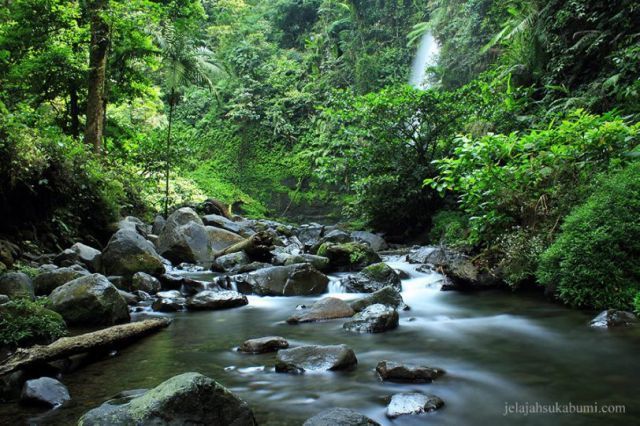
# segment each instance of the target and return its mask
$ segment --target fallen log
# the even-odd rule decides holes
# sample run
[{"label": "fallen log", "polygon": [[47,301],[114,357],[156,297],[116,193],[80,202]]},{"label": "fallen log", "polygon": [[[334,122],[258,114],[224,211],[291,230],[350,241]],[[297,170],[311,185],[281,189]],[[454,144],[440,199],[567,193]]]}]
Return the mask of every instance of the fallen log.
[{"label": "fallen log", "polygon": [[75,336],[61,338],[48,345],[37,345],[29,348],[19,349],[0,365],[0,376],[38,364],[41,364],[78,354],[90,352],[108,350],[128,344],[133,340],[148,335],[168,326],[171,321],[167,319],[150,319],[111,327],[97,331]]},{"label": "fallen log", "polygon": [[214,253],[213,256],[214,259],[225,255],[244,251],[251,259],[261,261],[268,261],[272,256],[270,252],[273,248],[273,240],[272,236],[264,232],[259,232],[246,239]]}]

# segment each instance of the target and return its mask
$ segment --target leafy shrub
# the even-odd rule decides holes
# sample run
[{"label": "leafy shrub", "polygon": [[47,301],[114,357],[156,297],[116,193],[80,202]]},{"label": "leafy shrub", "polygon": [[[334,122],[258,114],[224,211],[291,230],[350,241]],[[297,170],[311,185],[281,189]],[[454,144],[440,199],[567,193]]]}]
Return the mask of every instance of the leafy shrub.
[{"label": "leafy shrub", "polygon": [[20,347],[29,346],[35,344],[44,344],[49,343],[67,334],[66,325],[62,317],[57,313],[46,308],[46,299],[38,300],[34,302],[26,299],[16,299],[0,306],[0,346]]},{"label": "leafy shrub", "polygon": [[542,284],[556,289],[557,296],[565,303],[580,307],[627,309],[631,307],[640,287],[640,221],[640,163],[634,162],[622,171],[609,176],[603,180],[596,192],[582,205],[576,208],[567,218],[562,228],[562,233],[555,243],[542,255],[541,262],[537,275],[538,281]]},{"label": "leafy shrub", "polygon": [[459,211],[445,210],[441,210],[432,217],[432,228],[429,235],[430,239],[433,243],[438,243],[442,242],[451,247],[459,246],[463,245],[468,234],[468,220],[465,214]]},{"label": "leafy shrub", "polygon": [[521,284],[534,282],[540,256],[548,246],[546,239],[541,233],[530,229],[515,228],[497,238],[493,251],[499,254],[499,268],[505,282],[512,287],[516,287]]},{"label": "leafy shrub", "polygon": [[638,292],[635,297],[634,300],[634,310],[637,315],[640,315],[640,292]]}]

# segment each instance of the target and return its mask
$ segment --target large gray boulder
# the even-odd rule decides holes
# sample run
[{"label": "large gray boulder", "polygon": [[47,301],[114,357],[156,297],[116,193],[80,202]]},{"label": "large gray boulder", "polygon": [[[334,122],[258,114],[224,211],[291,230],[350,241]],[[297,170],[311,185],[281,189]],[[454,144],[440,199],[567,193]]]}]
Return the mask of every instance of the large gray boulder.
[{"label": "large gray boulder", "polygon": [[396,418],[403,415],[413,415],[420,414],[437,410],[444,406],[444,402],[438,396],[413,392],[411,393],[402,393],[393,395],[387,408],[386,415],[390,418]]},{"label": "large gray boulder", "polygon": [[188,299],[186,305],[188,310],[215,310],[228,309],[243,306],[249,303],[246,296],[235,291],[228,290],[222,291],[211,291],[207,290],[198,293],[194,296]]},{"label": "large gray boulder", "polygon": [[363,415],[353,410],[342,408],[333,408],[322,412],[306,420],[303,426],[380,426],[378,423]]},{"label": "large gray boulder", "polygon": [[125,276],[130,277],[137,272],[145,272],[149,274],[160,274],[164,273],[165,269],[162,259],[156,251],[153,245],[138,233],[130,229],[121,229],[112,236],[102,254],[102,267],[107,275],[116,276]]},{"label": "large gray boulder", "polygon": [[326,293],[329,280],[327,276],[318,271],[310,265],[306,264],[297,264],[288,266],[279,266],[262,269],[251,273],[235,276],[232,278],[235,282],[239,291],[245,294],[255,294],[263,296],[284,296],[307,295],[314,295]]},{"label": "large gray boulder", "polygon": [[12,299],[19,298],[25,298],[33,300],[35,297],[33,283],[29,276],[21,272],[11,272],[0,275],[0,293],[5,295]]},{"label": "large gray boulder", "polygon": [[161,290],[161,285],[160,281],[156,278],[144,272],[138,272],[133,275],[131,282],[130,290],[134,292],[137,291],[143,291],[149,294],[155,294]]},{"label": "large gray boulder", "polygon": [[364,333],[380,333],[397,328],[399,323],[399,316],[396,310],[388,306],[380,304],[374,304],[366,308],[362,311],[354,315],[352,319],[343,324],[343,328],[349,331]]},{"label": "large gray boulder", "polygon": [[308,249],[318,244],[324,233],[324,226],[316,224],[311,224],[307,225],[304,225],[299,228],[296,235],[300,242]]},{"label": "large gray boulder", "polygon": [[183,262],[192,263],[202,263],[210,260],[209,238],[206,230],[200,218],[193,209],[187,207],[176,210],[169,216],[159,236],[158,243],[158,253],[176,265]]},{"label": "large gray boulder", "polygon": [[243,251],[229,254],[217,258],[214,263],[219,268],[225,271],[231,272],[237,270],[242,267],[249,264],[251,261],[248,255]]},{"label": "large gray boulder", "polygon": [[404,364],[385,360],[378,363],[375,370],[383,381],[421,383],[429,383],[446,373],[442,369],[416,365]]},{"label": "large gray boulder", "polygon": [[357,365],[357,359],[353,350],[345,345],[334,345],[324,346],[310,345],[277,351],[276,364],[275,368],[277,372],[301,374],[307,371],[317,371],[340,370],[352,368]]},{"label": "large gray boulder", "polygon": [[218,227],[206,226],[206,230],[208,238],[209,245],[214,252],[222,250],[246,239],[235,233]]},{"label": "large gray boulder", "polygon": [[92,272],[101,272],[101,252],[94,248],[78,242],[58,255],[54,260],[55,263],[60,266],[71,266],[74,264],[82,265]]},{"label": "large gray boulder", "polygon": [[242,236],[243,237],[247,238],[256,233],[248,226],[248,222],[235,222],[231,220],[219,215],[212,214],[201,217],[205,226],[210,226],[220,228]]},{"label": "large gray boulder", "polygon": [[196,425],[255,426],[256,422],[253,413],[247,404],[214,380],[198,373],[185,373],[174,377],[124,404],[119,401],[109,401],[83,415],[77,425],[81,426],[169,425],[173,426],[189,424]]},{"label": "large gray boulder", "polygon": [[365,243],[371,247],[376,252],[388,249],[388,245],[384,239],[380,236],[376,234],[370,232],[364,231],[355,231],[351,233],[351,237],[356,241]]},{"label": "large gray boulder", "polygon": [[67,388],[59,381],[49,377],[41,377],[41,378],[26,381],[23,386],[20,399],[22,403],[25,403],[37,405],[43,405],[51,408],[60,406],[71,399]]},{"label": "large gray boulder", "polygon": [[54,290],[49,297],[52,310],[60,314],[68,325],[80,324],[85,325],[111,325],[126,322],[130,320],[127,303],[115,286],[108,281],[106,277],[99,274],[93,274],[75,279]]},{"label": "large gray boulder", "polygon": [[391,286],[400,291],[402,290],[401,279],[398,273],[385,263],[381,262],[366,267],[362,271],[355,275],[351,275],[343,279],[342,283],[349,292],[364,293],[372,293],[380,290],[387,286]]},{"label": "large gray boulder", "polygon": [[238,349],[239,352],[258,354],[256,353],[263,353],[276,352],[281,349],[285,349],[289,347],[289,342],[285,338],[278,336],[267,336],[265,337],[246,340]]},{"label": "large gray boulder", "polygon": [[355,312],[359,312],[372,305],[376,304],[380,304],[391,307],[395,309],[406,309],[408,308],[404,301],[400,292],[395,286],[387,286],[361,299],[354,301],[350,305]]},{"label": "large gray boulder", "polygon": [[52,265],[44,265],[39,268],[39,272],[33,280],[35,294],[39,296],[48,296],[53,290],[77,278],[84,276],[89,275],[88,271],[82,268],[77,265],[68,267],[57,268]]},{"label": "large gray boulder", "polygon": [[326,297],[316,302],[309,308],[299,310],[287,320],[288,323],[293,324],[312,322],[343,318],[352,317],[355,312],[346,302],[340,299],[332,297]]}]

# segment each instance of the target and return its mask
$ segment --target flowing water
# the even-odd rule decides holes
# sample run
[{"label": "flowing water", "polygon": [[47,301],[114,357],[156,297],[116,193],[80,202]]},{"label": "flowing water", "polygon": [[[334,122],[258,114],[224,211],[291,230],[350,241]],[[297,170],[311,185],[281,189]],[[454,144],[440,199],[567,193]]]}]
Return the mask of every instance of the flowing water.
[{"label": "flowing water", "polygon": [[[343,320],[301,325],[287,325],[284,321],[299,304],[311,304],[317,297],[249,297],[249,306],[223,311],[172,314],[175,320],[170,327],[108,358],[63,377],[73,399],[73,404],[38,417],[40,412],[13,404],[0,405],[0,418],[4,424],[74,424],[82,413],[123,390],[152,387],[173,376],[188,371],[196,371],[216,379],[250,403],[260,425],[301,425],[305,419],[328,407],[345,407],[355,409],[385,425],[549,425],[623,425],[640,424],[640,403],[638,399],[640,335],[636,329],[605,331],[590,329],[587,324],[592,315],[547,302],[535,295],[522,295],[493,291],[471,294],[439,291],[440,274],[416,272],[416,268],[394,257],[386,261],[409,276],[403,280],[403,297],[412,310],[401,312],[399,329],[380,334],[351,334],[342,329]],[[273,370],[275,354],[245,355],[233,349],[246,339],[268,335],[285,336],[293,346],[308,344],[347,344],[356,351],[359,366],[353,371],[298,375],[279,374]],[[506,403],[621,404],[627,406],[625,415],[503,415]],[[448,374],[430,384],[405,384],[381,383],[373,371],[378,361],[385,359],[444,368]],[[391,394],[405,391],[420,391],[439,395],[447,404],[440,411],[420,416],[404,416],[392,422],[385,417],[386,400]],[[338,298],[353,299],[359,295],[335,293]],[[334,281],[330,289],[338,293],[341,287]]]},{"label": "flowing water", "polygon": [[409,84],[415,88],[424,90],[430,87],[427,77],[427,72],[428,68],[436,65],[437,60],[437,56],[440,50],[439,46],[431,31],[427,31],[422,37],[412,64],[410,76],[409,80]]}]

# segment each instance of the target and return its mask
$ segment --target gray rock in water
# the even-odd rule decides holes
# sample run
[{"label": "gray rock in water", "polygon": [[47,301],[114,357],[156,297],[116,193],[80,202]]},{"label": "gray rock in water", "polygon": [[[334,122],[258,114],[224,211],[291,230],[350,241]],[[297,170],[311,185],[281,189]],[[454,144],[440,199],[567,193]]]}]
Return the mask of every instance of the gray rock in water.
[{"label": "gray rock in water", "polygon": [[310,308],[299,311],[286,320],[289,324],[294,324],[312,322],[350,317],[354,315],[354,310],[344,301],[340,299],[332,297],[327,297],[315,302]]},{"label": "gray rock in water", "polygon": [[166,219],[162,216],[161,215],[157,215],[154,219],[154,221],[152,225],[152,228],[151,233],[155,235],[160,235],[166,223]]},{"label": "gray rock in water", "polygon": [[329,259],[325,257],[321,256],[314,255],[308,254],[300,254],[298,255],[291,255],[287,257],[284,261],[285,266],[296,264],[306,263],[310,264],[319,271],[323,271],[328,269],[329,263]]},{"label": "gray rock in water", "polygon": [[324,232],[324,226],[315,224],[311,224],[307,225],[304,225],[299,228],[296,235],[300,242],[304,244],[307,249],[317,245],[321,238]]},{"label": "gray rock in water", "polygon": [[336,244],[328,242],[323,244],[318,248],[317,255],[329,258],[331,270],[342,271],[360,270],[366,266],[381,262],[380,256],[370,248],[367,244],[354,242]]},{"label": "gray rock in water", "polygon": [[435,379],[445,374],[444,370],[425,366],[418,366],[406,364],[402,364],[395,362],[385,360],[378,363],[376,367],[376,371],[382,380],[387,381],[399,382],[430,383]]},{"label": "gray rock in water", "polygon": [[246,305],[249,303],[247,297],[235,291],[203,291],[188,299],[186,306],[190,310],[215,310],[228,309]]},{"label": "gray rock in water", "polygon": [[107,275],[130,277],[137,272],[145,272],[151,274],[160,274],[164,273],[165,269],[162,259],[157,253],[153,244],[134,231],[125,229],[117,231],[111,238],[103,252],[102,257],[102,267]]},{"label": "gray rock in water", "polygon": [[110,401],[84,414],[77,425],[82,426],[94,426],[155,425],[181,425],[186,424],[242,426],[255,426],[256,422],[253,413],[247,404],[214,380],[197,373],[185,373],[167,380],[156,387],[125,403]]},{"label": "gray rock in water", "polygon": [[70,266],[73,264],[80,264],[87,268],[91,272],[101,272],[101,252],[94,248],[78,242],[58,255],[55,259],[55,263],[61,266]]},{"label": "gray rock in water", "polygon": [[143,291],[150,294],[154,294],[160,291],[162,287],[160,281],[156,278],[146,273],[142,272],[138,272],[133,275],[131,283],[131,290],[135,292],[136,291]]},{"label": "gray rock in water", "polygon": [[225,255],[220,257],[215,260],[215,264],[220,268],[225,271],[232,271],[237,270],[241,267],[247,265],[251,262],[249,256],[243,251],[238,252]]},{"label": "gray rock in water", "polygon": [[415,415],[434,411],[444,407],[444,401],[438,397],[434,395],[418,393],[401,393],[393,395],[387,408],[386,415],[390,418],[396,418],[403,415]]},{"label": "gray rock in water", "polygon": [[395,309],[408,309],[407,305],[404,302],[401,294],[399,290],[392,286],[387,286],[363,298],[355,301],[350,305],[355,312],[359,312],[372,305],[376,304],[380,304],[391,307]]},{"label": "gray rock in water", "polygon": [[238,349],[238,351],[248,353],[263,353],[276,352],[281,349],[285,349],[289,347],[288,341],[282,337],[278,336],[269,336],[265,337],[246,340]]},{"label": "gray rock in water", "polygon": [[440,250],[438,247],[425,246],[427,247],[421,247],[418,249],[411,252],[407,255],[406,260],[411,263],[418,264],[425,264],[429,262],[430,257]]},{"label": "gray rock in water", "polygon": [[638,318],[633,313],[629,312],[610,309],[603,311],[590,322],[590,326],[596,328],[610,328],[638,324]]},{"label": "gray rock in water", "polygon": [[57,268],[53,268],[49,265],[44,265],[39,268],[39,272],[33,281],[35,294],[41,296],[48,296],[55,289],[71,281],[80,277],[89,275],[89,272],[82,268],[76,265],[76,266]]},{"label": "gray rock in water", "polygon": [[51,304],[51,309],[59,313],[68,325],[82,324],[87,325],[111,325],[130,321],[127,304],[114,285],[109,282],[106,277],[99,274],[93,274],[75,279],[54,290],[49,297]]},{"label": "gray rock in water", "polygon": [[168,259],[174,264],[179,264],[183,262],[192,263],[200,263],[210,261],[210,256],[209,239],[207,231],[198,215],[190,208],[186,207],[177,210],[169,216],[163,229],[159,236],[158,243],[158,253]]},{"label": "gray rock in water", "polygon": [[175,312],[184,309],[186,303],[186,299],[182,296],[180,292],[176,290],[167,291],[159,292],[156,295],[157,299],[152,303],[152,309],[159,312]]},{"label": "gray rock in water", "polygon": [[256,232],[252,230],[247,226],[247,223],[239,222],[235,222],[224,217],[219,215],[211,214],[202,217],[203,223],[207,226],[217,227],[242,236],[246,238],[250,237],[252,235]]},{"label": "gray rock in water", "polygon": [[245,240],[245,238],[235,233],[218,227],[206,226],[206,229],[210,246],[213,251],[220,251],[235,244]]},{"label": "gray rock in water", "polygon": [[136,295],[123,290],[118,290],[119,293],[123,298],[129,306],[135,306],[139,302],[139,298]]},{"label": "gray rock in water", "polygon": [[296,265],[272,267],[258,270],[249,274],[239,275],[233,277],[239,291],[245,294],[257,294],[263,296],[284,296],[307,295],[315,295],[325,293],[328,287],[329,278],[308,264],[296,264]]},{"label": "gray rock in water", "polygon": [[335,408],[333,409],[326,410],[306,420],[303,426],[380,426],[378,423],[359,413],[353,410],[342,408]]},{"label": "gray rock in water", "polygon": [[71,399],[67,389],[60,381],[47,377],[43,377],[38,379],[30,380],[24,383],[22,390],[20,399],[22,403],[42,405],[49,407],[58,407]]},{"label": "gray rock in water", "polygon": [[298,374],[302,374],[306,371],[323,371],[348,369],[357,365],[357,359],[353,350],[345,345],[336,345],[324,346],[310,345],[289,349],[279,350],[277,354],[275,368],[277,372]]},{"label": "gray rock in water", "polygon": [[356,241],[363,242],[369,245],[376,252],[388,249],[388,245],[384,239],[380,236],[376,234],[370,232],[362,231],[356,231],[351,234],[352,238]]},{"label": "gray rock in water", "polygon": [[35,298],[33,283],[29,276],[21,272],[9,272],[0,276],[0,293],[5,295],[12,299],[19,298],[27,298],[31,300]]},{"label": "gray rock in water", "polygon": [[349,331],[364,333],[379,333],[394,329],[398,327],[399,320],[399,316],[396,310],[388,306],[380,304],[374,304],[366,308],[362,311],[358,313],[349,321],[343,324],[343,328]]},{"label": "gray rock in water", "polygon": [[342,283],[349,292],[366,293],[372,293],[382,289],[390,285],[400,291],[402,290],[401,280],[398,273],[385,263],[381,262],[366,267],[358,274],[349,276],[343,279]]}]

